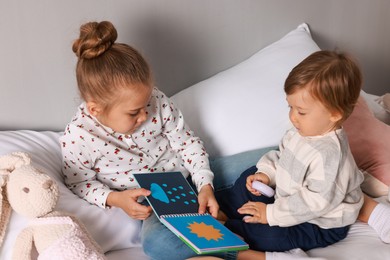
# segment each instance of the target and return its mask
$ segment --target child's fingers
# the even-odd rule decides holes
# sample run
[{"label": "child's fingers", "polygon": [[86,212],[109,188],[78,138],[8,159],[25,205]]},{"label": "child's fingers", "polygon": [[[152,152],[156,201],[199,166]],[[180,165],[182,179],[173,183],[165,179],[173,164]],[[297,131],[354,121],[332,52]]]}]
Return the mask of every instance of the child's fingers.
[{"label": "child's fingers", "polygon": [[260,219],[258,217],[252,216],[247,215],[247,217],[246,215],[243,219],[244,222],[249,223],[260,223]]},{"label": "child's fingers", "polygon": [[243,205],[242,206],[242,207],[238,209],[238,211],[240,214],[244,214],[251,215],[257,217],[255,216],[260,216],[260,213],[261,209],[259,207],[259,203],[253,202],[248,202]]},{"label": "child's fingers", "polygon": [[203,214],[205,213],[207,209],[207,205],[206,202],[202,201],[199,201],[199,206],[198,213]]},{"label": "child's fingers", "polygon": [[149,206],[143,205],[136,202],[134,203],[130,203],[130,204],[127,210],[126,210],[128,215],[135,219],[146,219],[152,212],[152,208]]},{"label": "child's fingers", "polygon": [[143,188],[139,188],[131,190],[132,194],[134,197],[145,196],[149,196],[151,193],[152,192],[148,190]]},{"label": "child's fingers", "polygon": [[255,176],[253,175],[251,175],[247,177],[246,182],[246,187],[248,187],[246,188],[251,187],[252,182],[255,180]]},{"label": "child's fingers", "polygon": [[260,196],[261,194],[260,192],[255,189],[252,188],[252,183],[248,184],[247,182],[246,186],[247,190],[252,193],[252,194],[256,196]]},{"label": "child's fingers", "polygon": [[210,206],[209,209],[210,214],[215,218],[217,218],[219,209],[219,206],[217,205],[213,205],[215,206]]},{"label": "child's fingers", "polygon": [[240,214],[246,215],[250,215],[252,218],[251,220],[248,216],[244,221],[250,223],[260,223],[267,224],[268,222],[266,218],[266,204],[259,202],[246,202],[242,207],[237,210]]},{"label": "child's fingers", "polygon": [[133,215],[131,217],[135,219],[142,220],[144,220],[150,216],[151,212],[135,212],[137,213],[133,213]]}]

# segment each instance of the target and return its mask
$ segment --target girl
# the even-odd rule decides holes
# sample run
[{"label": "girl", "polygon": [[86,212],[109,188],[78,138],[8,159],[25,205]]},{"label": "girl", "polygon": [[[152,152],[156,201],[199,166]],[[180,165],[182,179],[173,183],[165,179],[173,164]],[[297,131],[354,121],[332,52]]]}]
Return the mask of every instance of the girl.
[{"label": "girl", "polygon": [[183,259],[196,254],[157,220],[150,206],[143,205],[138,202],[139,196],[148,196],[150,191],[138,188],[132,176],[133,172],[148,172],[181,171],[185,177],[190,177],[198,192],[199,214],[208,211],[215,217],[219,207],[214,196],[212,187],[213,175],[209,167],[208,156],[201,141],[187,126],[181,113],[161,91],[154,87],[150,68],[140,53],[126,44],[116,43],[117,31],[109,21],[87,23],[81,26],[79,39],[74,42],[73,49],[78,58],[76,73],[80,95],[84,101],[79,107],[73,119],[67,126],[64,134],[60,139],[63,157],[63,172],[67,186],[76,194],[91,203],[103,208],[118,207],[125,211],[131,218],[144,220],[142,238],[145,252],[154,259]]},{"label": "girl", "polygon": [[[156,172],[181,171],[185,177],[189,177],[198,191],[199,213],[209,212],[212,216],[217,217],[219,206],[214,196],[212,183],[214,176],[210,169],[208,157],[202,142],[187,126],[180,111],[161,91],[154,87],[150,68],[142,56],[133,48],[125,44],[115,42],[117,38],[117,31],[109,21],[87,23],[81,26],[79,39],[74,42],[73,49],[78,58],[76,74],[79,91],[84,102],[79,106],[76,114],[65,130],[64,135],[60,138],[63,160],[63,172],[66,184],[74,193],[91,203],[103,208],[118,207],[127,213],[131,218],[143,220],[141,239],[145,253],[153,259],[164,260],[181,260],[196,256],[195,252],[164,226],[160,222],[152,212],[152,207],[139,203],[139,197],[150,195],[150,191],[137,187],[132,173],[146,172],[152,174]],[[251,250],[236,252],[220,252],[212,255],[226,259],[244,259]]]}]

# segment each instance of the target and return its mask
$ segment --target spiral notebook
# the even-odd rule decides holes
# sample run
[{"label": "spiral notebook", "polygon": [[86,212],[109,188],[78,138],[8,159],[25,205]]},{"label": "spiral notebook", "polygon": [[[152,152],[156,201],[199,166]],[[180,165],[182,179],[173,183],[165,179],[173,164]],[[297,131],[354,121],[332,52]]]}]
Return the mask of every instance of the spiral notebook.
[{"label": "spiral notebook", "polygon": [[198,254],[226,251],[235,251],[248,249],[248,244],[241,239],[208,213],[204,214],[198,214],[198,203],[196,194],[190,185],[180,172],[165,172],[163,173],[143,173],[133,174],[140,187],[150,190],[151,194],[146,198],[156,215],[162,223],[183,241]]}]

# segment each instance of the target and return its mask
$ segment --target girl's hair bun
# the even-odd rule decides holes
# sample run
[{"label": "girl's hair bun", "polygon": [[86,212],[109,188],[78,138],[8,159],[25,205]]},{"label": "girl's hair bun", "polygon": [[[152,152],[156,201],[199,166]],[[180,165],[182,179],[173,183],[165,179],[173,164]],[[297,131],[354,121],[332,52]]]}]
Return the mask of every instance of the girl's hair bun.
[{"label": "girl's hair bun", "polygon": [[111,22],[107,21],[103,21],[99,23],[97,22],[91,22],[84,24],[80,27],[80,33],[79,38],[74,41],[72,49],[79,59],[92,59],[98,57],[110,48],[112,44],[116,41],[117,37],[117,32],[115,28]]}]

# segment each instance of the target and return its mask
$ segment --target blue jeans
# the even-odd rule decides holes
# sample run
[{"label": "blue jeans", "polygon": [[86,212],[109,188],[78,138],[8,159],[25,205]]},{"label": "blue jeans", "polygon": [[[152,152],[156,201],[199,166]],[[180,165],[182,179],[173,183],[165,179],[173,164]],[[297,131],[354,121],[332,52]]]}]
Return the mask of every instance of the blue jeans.
[{"label": "blue jeans", "polygon": [[[144,252],[153,260],[183,260],[187,258],[198,256],[194,251],[172,232],[160,222],[153,212],[150,217],[143,221],[143,224],[141,234],[141,240]],[[206,254],[209,256],[213,256],[225,259],[233,260],[237,258],[237,251],[230,251],[228,252],[222,252],[211,254]],[[232,176],[231,182],[227,184],[221,183],[222,187],[231,187],[238,176]],[[188,182],[192,185],[194,190],[196,190],[190,178],[188,178]]]},{"label": "blue jeans", "polygon": [[219,203],[221,210],[227,214],[229,220],[224,224],[235,233],[243,237],[250,246],[250,248],[259,251],[276,251],[281,252],[296,248],[300,248],[304,250],[327,246],[346,238],[350,226],[338,228],[323,229],[314,224],[304,223],[289,227],[270,226],[267,224],[252,224],[243,222],[242,219],[245,216],[238,213],[237,209],[247,202],[252,201],[262,202],[268,204],[273,203],[274,199],[263,196],[255,196],[248,191],[245,185],[247,176],[255,173],[257,169],[253,166],[242,173],[235,183],[233,187],[226,189],[222,191],[216,192],[216,197]]},{"label": "blue jeans", "polygon": [[[146,254],[147,255],[154,260],[182,260],[186,259],[190,257],[198,256],[196,253],[158,220],[155,214],[152,214],[148,219],[144,220],[142,229],[141,234],[143,249]],[[234,251],[224,252],[212,254],[207,254],[210,256],[214,256],[219,257],[223,259],[236,259],[238,253]]]}]

